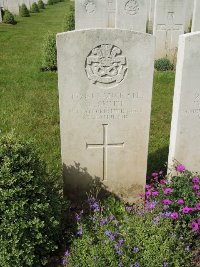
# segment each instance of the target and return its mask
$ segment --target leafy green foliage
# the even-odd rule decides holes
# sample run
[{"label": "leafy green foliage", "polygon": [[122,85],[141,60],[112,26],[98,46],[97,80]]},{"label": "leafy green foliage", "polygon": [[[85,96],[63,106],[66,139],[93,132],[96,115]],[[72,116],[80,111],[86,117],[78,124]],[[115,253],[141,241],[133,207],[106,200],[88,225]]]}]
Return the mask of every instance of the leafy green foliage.
[{"label": "leafy green foliage", "polygon": [[155,62],[154,66],[157,71],[168,71],[173,70],[173,65],[170,61],[169,59],[165,58],[160,58],[162,59],[155,60]]},{"label": "leafy green foliage", "polygon": [[38,3],[39,10],[40,9],[45,9],[45,6],[43,1],[41,0],[39,0]]},{"label": "leafy green foliage", "polygon": [[70,8],[70,12],[64,17],[64,31],[71,31],[75,29],[75,19],[74,8],[71,4]]},{"label": "leafy green foliage", "polygon": [[73,242],[70,248],[70,253],[65,253],[64,261],[67,267],[77,266],[76,267],[96,266],[94,267],[109,266],[113,267],[120,266],[128,266],[157,267],[167,266],[176,267],[184,267],[191,266],[191,261],[193,254],[192,250],[186,251],[185,249],[188,239],[181,240],[176,234],[176,230],[171,219],[167,217],[158,215],[163,211],[159,205],[152,211],[145,209],[142,204],[140,207],[126,207],[121,203],[113,198],[110,198],[102,203],[91,197],[88,202],[90,207],[89,211],[85,209],[79,214],[76,214],[77,224],[77,233],[75,234]]},{"label": "leafy green foliage", "polygon": [[54,33],[48,32],[44,39],[43,47],[42,52],[42,70],[45,71],[55,71],[57,68],[57,57],[56,40],[56,36]]},{"label": "leafy green foliage", "polygon": [[39,13],[39,8],[36,2],[34,2],[31,7],[30,11],[33,13]]},{"label": "leafy green foliage", "polygon": [[0,210],[0,258],[1,266],[7,267],[26,266],[40,266],[44,265],[49,261],[50,255],[53,251],[57,250],[62,231],[62,214],[64,206],[64,202],[62,196],[59,191],[60,189],[56,187],[52,178],[48,177],[43,163],[40,159],[37,151],[33,148],[33,144],[29,142],[18,141],[11,135],[1,137],[0,142],[0,197],[1,201]]},{"label": "leafy green foliage", "polygon": [[47,5],[53,5],[54,3],[54,1],[52,0],[48,0]]},{"label": "leafy green foliage", "polygon": [[13,15],[10,11],[6,10],[5,11],[3,17],[3,23],[8,24],[14,24],[12,25],[16,24],[16,22]]},{"label": "leafy green foliage", "polygon": [[20,8],[20,16],[23,17],[29,17],[30,15],[29,11],[26,6],[27,5],[23,4],[22,5]]}]

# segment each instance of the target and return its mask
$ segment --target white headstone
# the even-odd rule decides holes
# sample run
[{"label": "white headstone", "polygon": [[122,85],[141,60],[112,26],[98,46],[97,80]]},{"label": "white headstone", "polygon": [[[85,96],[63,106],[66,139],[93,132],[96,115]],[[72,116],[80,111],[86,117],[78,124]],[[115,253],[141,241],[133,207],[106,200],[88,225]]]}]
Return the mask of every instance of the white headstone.
[{"label": "white headstone", "polygon": [[13,15],[19,15],[19,5],[18,0],[8,0],[4,1],[4,8],[9,10]]},{"label": "white headstone", "polygon": [[155,0],[147,0],[148,2],[147,1],[148,5],[147,4],[148,8],[148,12],[147,16],[148,24],[148,32],[151,33],[153,32],[154,14],[155,6]]},{"label": "white headstone", "polygon": [[185,33],[191,32],[192,21],[193,15],[194,4],[194,0],[186,0],[186,7],[185,22]]},{"label": "white headstone", "polygon": [[92,178],[98,177],[102,183],[106,186],[108,191],[114,192],[119,197],[131,202],[139,193],[144,191],[147,161],[152,88],[154,52],[154,37],[150,35],[131,31],[116,29],[96,29],[92,30],[83,30],[57,34],[58,64],[59,90],[60,114],[61,140],[62,157],[65,185],[71,192],[78,192],[81,187],[87,187]]},{"label": "white headstone", "polygon": [[170,59],[171,61],[175,61],[178,45],[178,41],[179,35],[184,33],[185,21],[186,4],[186,0],[156,0],[155,5],[155,11],[154,24],[153,33],[156,37],[156,59],[166,57]]},{"label": "white headstone", "polygon": [[190,31],[194,32],[196,31],[200,31],[200,2],[199,0],[195,0],[194,7],[193,19],[192,24],[192,30]]},{"label": "white headstone", "polygon": [[109,19],[108,12],[108,5],[107,0],[76,0],[75,3],[75,28],[77,29],[98,28],[107,28],[108,26],[108,17]]},{"label": "white headstone", "polygon": [[146,32],[147,20],[147,4],[146,0],[117,0],[116,21],[116,28],[127,29],[142,32]]},{"label": "white headstone", "polygon": [[196,172],[196,171],[200,171],[200,100],[200,77],[199,73],[200,59],[200,31],[199,32],[181,35],[179,41],[179,47],[177,61],[177,69],[174,95],[173,106],[173,111],[171,129],[170,144],[168,164],[170,170],[174,159],[185,165],[188,170]]}]

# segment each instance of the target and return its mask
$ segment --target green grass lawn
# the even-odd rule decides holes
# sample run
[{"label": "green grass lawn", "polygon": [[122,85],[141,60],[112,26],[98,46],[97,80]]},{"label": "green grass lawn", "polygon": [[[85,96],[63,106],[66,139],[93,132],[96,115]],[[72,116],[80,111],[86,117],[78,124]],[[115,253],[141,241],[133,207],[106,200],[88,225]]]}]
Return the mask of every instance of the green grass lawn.
[{"label": "green grass lawn", "polygon": [[[61,172],[59,125],[58,93],[57,84],[57,73],[50,73],[40,72],[41,62],[41,54],[43,39],[47,31],[58,32],[63,31],[63,20],[69,9],[70,2],[63,2],[52,6],[49,6],[43,11],[38,14],[31,14],[31,18],[23,18],[17,17],[18,25],[0,25],[0,127],[1,133],[7,133],[14,129],[17,134],[26,138],[26,139],[33,138],[47,164],[50,171],[55,171],[59,177]],[[149,171],[162,168],[167,160],[171,113],[172,100],[174,81],[174,72],[161,73],[157,72],[154,78],[154,84],[151,125],[150,138],[148,168]]]}]

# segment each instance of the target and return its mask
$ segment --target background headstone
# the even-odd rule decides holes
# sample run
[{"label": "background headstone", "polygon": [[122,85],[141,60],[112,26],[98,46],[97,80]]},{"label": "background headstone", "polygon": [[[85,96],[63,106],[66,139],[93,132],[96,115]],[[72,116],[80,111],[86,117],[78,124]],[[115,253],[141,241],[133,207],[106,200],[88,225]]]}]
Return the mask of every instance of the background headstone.
[{"label": "background headstone", "polygon": [[13,15],[19,15],[19,4],[17,0],[5,0],[4,3],[4,9],[8,9]]},{"label": "background headstone", "polygon": [[127,201],[132,201],[140,192],[144,192],[144,188],[146,180],[146,173],[149,133],[151,103],[154,59],[154,37],[150,35],[131,31],[116,29],[97,29],[93,30],[83,30],[57,34],[59,92],[60,112],[61,144],[65,192],[77,194],[84,188],[88,188],[88,184],[96,177],[105,185],[108,190]]},{"label": "background headstone", "polygon": [[194,4],[194,0],[186,0],[186,7],[185,22],[185,33],[191,32],[192,21],[193,15]]},{"label": "background headstone", "polygon": [[115,19],[116,15],[115,17],[116,11],[116,0],[107,0],[107,3],[108,7],[107,5],[108,15],[108,26],[106,27],[111,28],[115,28]]},{"label": "background headstone", "polygon": [[75,28],[77,29],[98,28],[107,28],[108,26],[108,17],[109,19],[108,12],[108,5],[107,0],[76,0],[75,3]]},{"label": "background headstone", "polygon": [[192,26],[192,30],[191,30],[192,32],[199,31],[200,31],[200,2],[199,0],[195,0],[194,7],[193,17]]},{"label": "background headstone", "polygon": [[153,29],[154,17],[155,1],[156,0],[146,0],[148,1],[147,4],[148,8],[147,12],[148,28],[148,33],[153,33]]},{"label": "background headstone", "polygon": [[154,25],[153,32],[156,38],[156,56],[155,54],[156,59],[166,57],[170,59],[173,63],[175,61],[177,52],[179,35],[184,33],[185,22],[186,4],[186,0],[156,0],[155,5]]},{"label": "background headstone", "polygon": [[200,59],[200,31],[199,32],[181,35],[179,41],[179,47],[177,60],[175,88],[174,94],[172,119],[171,128],[170,144],[168,164],[170,170],[174,159],[185,165],[188,170],[193,171],[200,171],[200,96],[200,77],[199,73]]},{"label": "background headstone", "polygon": [[117,0],[116,19],[116,28],[127,29],[142,32],[146,32],[147,20],[147,1],[145,0]]}]

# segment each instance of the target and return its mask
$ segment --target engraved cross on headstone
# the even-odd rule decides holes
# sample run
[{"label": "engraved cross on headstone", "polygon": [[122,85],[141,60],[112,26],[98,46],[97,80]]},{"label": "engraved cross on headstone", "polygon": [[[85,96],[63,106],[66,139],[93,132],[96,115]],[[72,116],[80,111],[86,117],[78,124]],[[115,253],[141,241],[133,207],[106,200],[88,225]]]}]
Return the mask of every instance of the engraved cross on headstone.
[{"label": "engraved cross on headstone", "polygon": [[[174,17],[175,13],[173,12],[168,12],[167,17],[167,25],[165,24],[158,24],[157,26],[157,30],[160,31],[166,31],[166,35],[165,48],[170,51],[173,40],[171,39],[173,39],[172,35],[173,31],[181,31],[183,28],[183,24],[175,24],[174,21]],[[169,42],[168,40],[169,37]]]},{"label": "engraved cross on headstone", "polygon": [[103,181],[106,181],[107,179],[107,153],[108,155],[107,150],[109,148],[123,148],[124,146],[124,142],[122,143],[111,143],[113,144],[108,143],[107,136],[108,138],[108,124],[103,124],[103,143],[101,144],[87,144],[86,142],[86,149],[99,149],[99,148],[103,149]]}]

